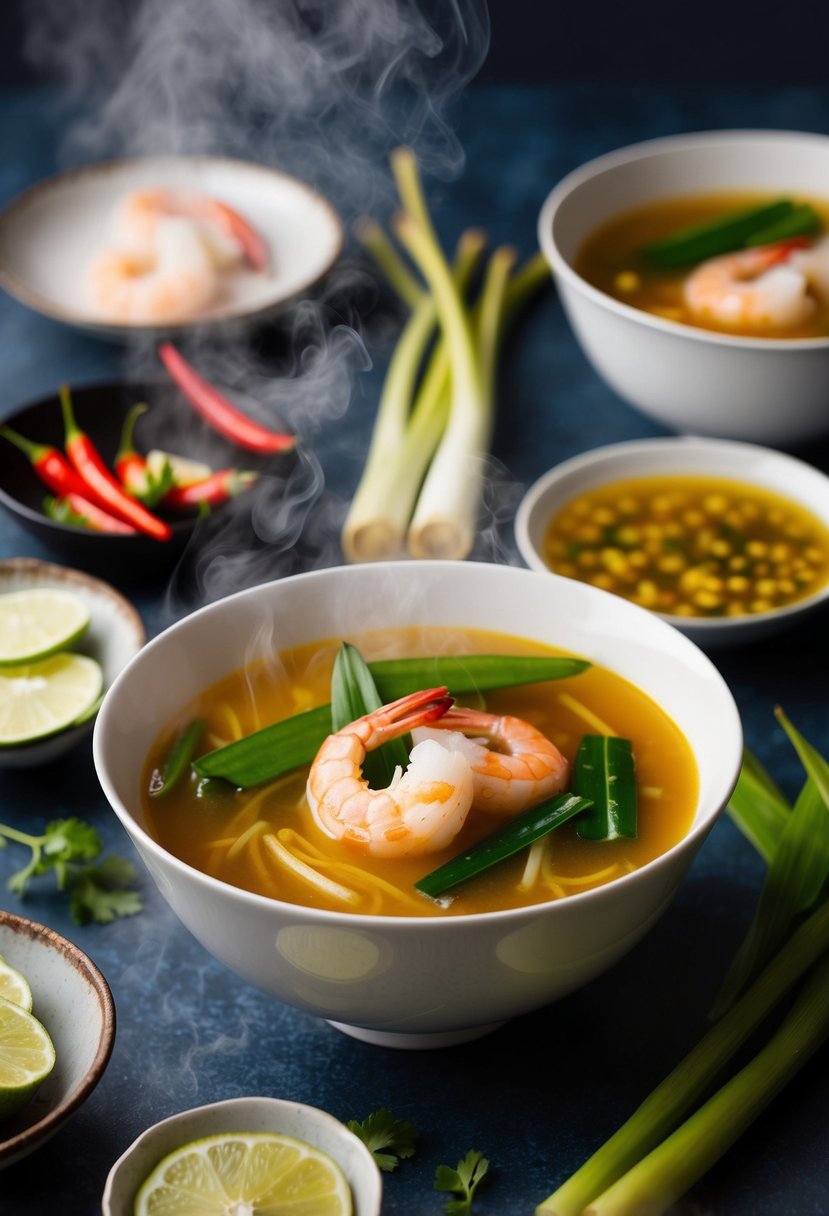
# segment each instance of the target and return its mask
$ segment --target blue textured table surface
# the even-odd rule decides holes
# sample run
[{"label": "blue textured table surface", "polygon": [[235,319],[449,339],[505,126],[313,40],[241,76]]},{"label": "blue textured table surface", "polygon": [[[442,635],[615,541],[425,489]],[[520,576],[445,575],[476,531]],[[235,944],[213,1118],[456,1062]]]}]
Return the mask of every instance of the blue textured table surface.
[{"label": "blue textured table surface", "polygon": [[[52,891],[41,887],[22,905],[0,885],[0,904],[52,926],[86,949],[107,977],[117,1006],[118,1038],[107,1073],[88,1102],[48,1145],[0,1175],[2,1216],[92,1216],[113,1160],[150,1124],[181,1109],[225,1097],[261,1093],[307,1102],[348,1120],[385,1105],[420,1129],[419,1153],[385,1181],[384,1216],[429,1216],[443,1207],[432,1187],[435,1167],[478,1147],[491,1159],[493,1176],[474,1207],[481,1216],[530,1216],[534,1207],[615,1128],[705,1029],[705,1013],[727,963],[748,924],[761,877],[761,864],[727,818],[711,834],[674,903],[653,931],[621,964],[586,989],[466,1047],[412,1054],[363,1045],[249,987],[209,957],[175,919],[142,871],[143,914],[107,927],[76,927]],[[558,88],[470,88],[458,108],[457,130],[468,157],[463,177],[440,189],[435,218],[448,239],[472,222],[529,253],[534,249],[536,216],[546,193],[567,170],[604,151],[651,136],[716,127],[771,127],[821,131],[829,130],[829,94],[797,89],[717,91],[575,85]],[[500,521],[484,557],[516,562],[508,521],[522,488],[556,462],[598,444],[664,433],[620,401],[594,376],[570,334],[553,290],[532,310],[506,354],[494,453],[500,465],[497,505]],[[676,1210],[718,1216],[764,1216],[829,1212],[829,1151],[826,1134],[827,1055],[822,1052]],[[777,702],[819,747],[829,748],[829,717],[825,694],[826,616],[771,644],[714,656],[740,704],[748,743],[791,794],[800,771],[771,711]],[[0,300],[0,417],[66,381],[76,385],[123,375],[122,350],[63,328],[6,298]],[[1,819],[24,829],[38,828],[49,817],[77,815],[97,825],[109,849],[130,855],[131,846],[101,794],[87,745],[59,764],[36,771],[0,771]],[[367,345],[383,330],[372,369],[360,373],[348,411],[304,437],[326,474],[327,487],[305,527],[319,528],[319,515],[334,521],[354,487],[384,367],[389,327],[368,323]],[[58,114],[38,93],[0,94],[0,204],[57,167]],[[192,604],[160,584],[128,588],[152,635]],[[0,522],[0,556],[53,557],[5,517]],[[0,883],[20,861],[15,849],[0,853]],[[811,448],[805,457],[827,469],[827,450]]]}]

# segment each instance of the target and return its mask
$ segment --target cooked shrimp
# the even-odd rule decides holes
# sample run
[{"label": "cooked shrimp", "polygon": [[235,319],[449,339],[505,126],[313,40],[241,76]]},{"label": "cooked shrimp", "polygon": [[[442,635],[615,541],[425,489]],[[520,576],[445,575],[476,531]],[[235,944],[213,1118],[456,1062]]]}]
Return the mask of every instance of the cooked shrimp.
[{"label": "cooked shrimp", "polygon": [[471,766],[474,784],[473,805],[476,810],[515,814],[562,790],[568,781],[569,763],[551,741],[535,727],[522,719],[507,715],[501,716],[466,708],[451,708],[432,727],[415,730],[412,737],[419,742],[431,738],[465,755]]},{"label": "cooked shrimp", "polygon": [[194,192],[157,188],[133,191],[122,199],[115,213],[115,227],[118,241],[137,251],[148,252],[154,247],[160,223],[166,218],[175,217],[188,219],[195,224],[217,269],[226,270],[245,260],[258,272],[266,269],[268,262],[267,248],[261,237],[239,213],[220,201]]},{"label": "cooked shrimp", "polygon": [[350,723],[324,741],[310,768],[305,792],[317,824],[330,836],[379,857],[399,857],[437,851],[448,845],[462,828],[472,804],[473,784],[470,767],[464,756],[429,740],[413,747],[405,773],[397,772],[389,788],[371,789],[361,770],[366,753],[418,726],[438,719],[452,703],[444,687],[413,693]]},{"label": "cooked shrimp", "polygon": [[105,250],[94,259],[88,270],[89,295],[105,316],[117,321],[138,324],[163,324],[191,319],[214,301],[218,285],[216,273],[201,241],[188,221],[168,218],[159,226],[156,253],[151,255],[117,249]]},{"label": "cooked shrimp", "polygon": [[795,246],[788,242],[736,252],[707,260],[691,273],[684,285],[683,293],[686,305],[696,317],[737,329],[765,330],[790,328],[804,322],[812,315],[816,306],[806,275],[789,262]]},{"label": "cooked shrimp", "polygon": [[797,251],[792,254],[790,261],[792,268],[804,274],[811,289],[818,298],[829,301],[829,237],[824,237],[806,249]]}]

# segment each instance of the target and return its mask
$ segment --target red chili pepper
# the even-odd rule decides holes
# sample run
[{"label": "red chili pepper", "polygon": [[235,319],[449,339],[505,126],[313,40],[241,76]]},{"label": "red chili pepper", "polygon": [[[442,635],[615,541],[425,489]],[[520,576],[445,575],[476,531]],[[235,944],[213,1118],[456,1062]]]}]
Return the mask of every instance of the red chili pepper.
[{"label": "red chili pepper", "polygon": [[25,438],[6,425],[0,428],[0,434],[16,446],[25,454],[41,481],[58,496],[63,496],[72,491],[85,494],[86,487],[83,481],[58,450],[50,445],[36,443]]},{"label": "red chili pepper", "polygon": [[[56,500],[47,501],[47,515],[59,522],[75,522],[75,518],[91,530],[120,535],[137,535],[137,530],[125,522],[111,515],[82,494],[71,491]],[[63,518],[65,508],[71,513],[72,519]]]},{"label": "red chili pepper", "polygon": [[285,433],[274,432],[260,425],[239,410],[216,388],[207,381],[189,365],[171,343],[165,342],[159,348],[159,355],[166,369],[181,391],[194,408],[214,429],[242,448],[264,454],[273,454],[287,450],[295,446],[295,436]]},{"label": "red chili pepper", "polygon": [[181,509],[203,505],[215,507],[238,495],[251,486],[258,477],[257,473],[228,468],[217,471],[209,477],[197,482],[186,485],[173,487],[163,498],[164,506],[173,509]]},{"label": "red chili pepper", "polygon": [[114,464],[116,474],[121,484],[135,496],[139,497],[146,491],[148,483],[146,461],[134,448],[133,437],[134,427],[138,417],[147,411],[148,407],[143,403],[138,403],[130,409],[125,419]]},{"label": "red chili pepper", "polygon": [[59,390],[65,429],[66,452],[70,462],[97,499],[103,503],[106,509],[138,530],[161,541],[169,540],[173,534],[170,526],[155,516],[136,500],[128,495],[109,470],[89,438],[78,426],[74,418],[69,390],[65,385]]}]

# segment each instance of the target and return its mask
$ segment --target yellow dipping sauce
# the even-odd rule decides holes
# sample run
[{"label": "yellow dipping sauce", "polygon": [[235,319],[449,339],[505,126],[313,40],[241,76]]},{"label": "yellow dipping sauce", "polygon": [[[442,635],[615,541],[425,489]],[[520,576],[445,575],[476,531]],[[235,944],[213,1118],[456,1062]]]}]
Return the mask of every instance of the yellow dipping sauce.
[{"label": "yellow dipping sauce", "polygon": [[554,572],[592,584],[655,611],[684,617],[723,617],[756,614],[778,609],[816,593],[829,579],[829,531],[816,516],[793,500],[750,484],[714,477],[673,475],[622,480],[600,486],[568,502],[551,518],[544,537],[543,558]]}]

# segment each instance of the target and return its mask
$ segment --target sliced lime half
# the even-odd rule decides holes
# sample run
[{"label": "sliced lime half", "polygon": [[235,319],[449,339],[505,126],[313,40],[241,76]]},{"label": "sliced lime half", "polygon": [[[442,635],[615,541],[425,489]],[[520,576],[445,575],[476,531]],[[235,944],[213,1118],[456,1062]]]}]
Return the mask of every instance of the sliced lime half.
[{"label": "sliced lime half", "polygon": [[34,1004],[31,989],[24,975],[0,957],[0,996],[30,1013]]},{"label": "sliced lime half", "polygon": [[97,662],[87,656],[71,653],[61,653],[35,663],[0,669],[0,746],[10,746],[29,742],[57,732],[75,723],[99,697],[103,684],[103,674]]},{"label": "sliced lime half", "polygon": [[32,1014],[6,999],[0,997],[0,1120],[9,1116],[25,1104],[50,1073],[55,1063],[55,1052],[51,1039],[43,1026]]},{"label": "sliced lime half", "polygon": [[45,587],[21,590],[0,595],[0,664],[16,664],[36,661],[56,652],[71,647],[89,626],[90,615],[86,604],[76,595],[58,588]]},{"label": "sliced lime half", "polygon": [[341,1170],[331,1157],[309,1144],[284,1135],[264,1133],[229,1133],[216,1135],[184,1145],[163,1159],[142,1185],[135,1200],[134,1216],[287,1216],[352,1216],[351,1190]]}]

